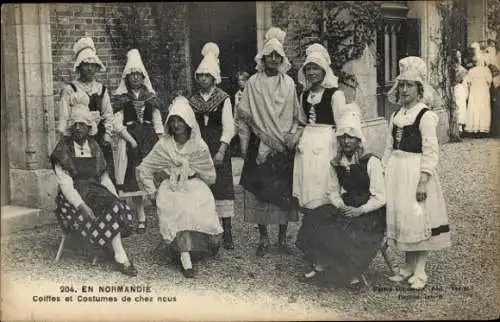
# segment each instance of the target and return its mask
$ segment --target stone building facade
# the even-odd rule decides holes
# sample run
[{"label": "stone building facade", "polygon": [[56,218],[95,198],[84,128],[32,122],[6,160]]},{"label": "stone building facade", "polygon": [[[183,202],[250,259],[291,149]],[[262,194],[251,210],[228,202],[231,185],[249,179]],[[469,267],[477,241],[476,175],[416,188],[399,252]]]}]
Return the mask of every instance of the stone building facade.
[{"label": "stone building facade", "polygon": [[[111,90],[117,87],[125,61],[126,48],[116,48],[106,27],[114,24],[119,11],[125,5],[118,3],[91,3],[55,4],[12,4],[2,6],[2,152],[2,198],[2,205],[13,205],[50,210],[54,209],[54,197],[57,189],[48,158],[56,142],[55,130],[58,118],[57,104],[61,86],[76,76],[72,74],[73,59],[72,46],[80,37],[89,36],[93,38],[99,55],[108,70],[98,77]],[[164,21],[172,38],[174,81],[175,86],[167,98],[179,91],[189,94],[193,87],[193,72],[201,58],[200,51],[204,42],[215,41],[221,48],[222,86],[231,91],[236,70],[243,69],[253,73],[253,56],[262,45],[265,33],[270,26],[280,24],[273,16],[273,7],[282,2],[258,2],[205,3],[170,3],[169,19]],[[396,71],[394,65],[397,57],[390,50],[399,37],[387,24],[377,38],[378,43],[366,49],[362,57],[347,64],[344,69],[356,75],[359,84],[356,101],[362,110],[369,148],[380,155],[385,140],[388,108],[383,95]],[[421,55],[429,64],[437,59],[440,19],[435,1],[387,1],[384,9],[389,21],[399,19],[417,21],[415,54]],[[466,32],[474,38],[486,36],[486,1],[467,1],[469,17]],[[294,31],[289,24],[281,27],[287,31],[285,49],[291,61],[298,67],[302,62],[304,53],[297,52],[291,40]],[[153,18],[158,3],[138,3],[137,7],[146,25],[154,23]],[[437,106],[440,117],[440,136],[442,143],[446,139],[447,113]],[[149,69],[153,84],[160,82],[170,70]],[[308,11],[308,2],[287,2],[292,10]],[[384,68],[377,64],[376,55],[386,56]],[[430,81],[436,85],[440,76],[436,73],[430,73]],[[384,87],[380,85],[380,77],[387,77]],[[165,99],[165,107],[170,103]]]}]

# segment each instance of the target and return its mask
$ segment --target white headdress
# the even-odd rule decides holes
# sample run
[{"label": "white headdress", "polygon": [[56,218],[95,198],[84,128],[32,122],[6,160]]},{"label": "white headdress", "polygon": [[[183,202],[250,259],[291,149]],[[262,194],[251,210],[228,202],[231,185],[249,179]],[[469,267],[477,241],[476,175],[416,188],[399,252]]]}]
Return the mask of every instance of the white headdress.
[{"label": "white headdress", "polygon": [[333,71],[330,66],[331,62],[329,54],[326,48],[320,44],[316,43],[309,46],[306,50],[306,54],[307,56],[305,61],[298,73],[298,80],[306,89],[310,87],[311,84],[308,84],[304,71],[305,66],[310,63],[314,63],[320,66],[325,72],[325,76],[323,81],[321,85],[325,88],[331,88],[338,87],[338,78],[334,75]]},{"label": "white headdress", "polygon": [[285,73],[292,67],[288,59],[285,54],[283,46],[286,35],[284,31],[279,28],[271,27],[266,34],[265,37],[264,45],[261,51],[255,56],[255,60],[257,64],[256,69],[259,71],[264,71],[264,66],[262,60],[263,56],[266,56],[270,54],[275,50],[283,59],[279,70],[281,73]]},{"label": "white headdress", "polygon": [[120,82],[118,87],[114,94],[119,95],[127,93],[128,91],[126,84],[126,78],[128,74],[135,72],[141,73],[144,77],[143,83],[149,92],[156,94],[153,88],[148,74],[143,63],[140,53],[137,49],[130,49],[127,54],[127,62],[124,68]]},{"label": "white headdress", "polygon": [[365,143],[365,137],[362,128],[361,117],[358,111],[352,110],[344,112],[341,116],[337,125],[336,136],[338,137],[347,134],[353,137],[360,139],[362,143]]},{"label": "white headdress", "polygon": [[94,120],[94,118],[91,112],[89,111],[87,106],[82,104],[78,104],[74,106],[73,106],[71,114],[69,120],[69,125],[70,127],[74,125],[76,123],[82,123],[86,124],[91,127],[91,129],[89,133],[91,136],[96,134],[97,132],[97,124]]},{"label": "white headdress", "polygon": [[388,98],[391,103],[398,104],[398,100],[396,94],[399,83],[402,80],[419,82],[423,88],[423,102],[435,108],[438,101],[437,93],[427,81],[427,68],[423,59],[415,56],[409,56],[399,60],[399,66],[400,74],[396,78],[396,80],[393,86],[388,93]]},{"label": "white headdress", "polygon": [[197,74],[210,74],[215,80],[215,84],[221,84],[221,73],[219,63],[219,59],[220,51],[218,45],[212,42],[209,42],[204,45],[201,52],[203,58],[200,64],[195,72],[195,79]]},{"label": "white headdress", "polygon": [[100,66],[100,71],[106,71],[105,67],[102,62],[97,55],[94,43],[92,39],[88,37],[85,37],[80,39],[74,44],[73,49],[75,60],[73,71],[77,72],[77,67],[82,63],[91,63],[96,64]]}]

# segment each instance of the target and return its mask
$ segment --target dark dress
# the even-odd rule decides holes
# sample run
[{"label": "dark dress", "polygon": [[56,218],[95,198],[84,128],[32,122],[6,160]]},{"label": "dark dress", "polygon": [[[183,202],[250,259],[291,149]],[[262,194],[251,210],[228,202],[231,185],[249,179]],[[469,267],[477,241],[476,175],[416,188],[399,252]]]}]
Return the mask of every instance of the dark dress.
[{"label": "dark dress", "polygon": [[332,97],[337,90],[337,88],[325,88],[325,89],[320,102],[314,106],[306,100],[310,92],[310,89],[302,93],[302,107],[304,112],[308,119],[307,123],[310,124],[309,119],[311,108],[313,108],[316,116],[315,124],[326,124],[330,125],[335,126],[335,122],[331,104]]},{"label": "dark dress", "polygon": [[[145,156],[152,150],[153,146],[157,143],[158,139],[153,123],[153,110],[158,107],[157,103],[157,99],[155,95],[143,89],[137,99],[132,92],[119,96],[120,108],[123,114],[123,124],[127,129],[128,133],[134,138],[137,143],[137,148],[133,150],[128,141],[126,145],[127,155],[127,165],[123,185],[118,185],[117,188],[126,192],[131,192],[140,191],[136,178],[135,169],[142,161]],[[142,109],[138,107],[143,107],[142,123],[141,118],[138,114]]]},{"label": "dark dress", "polygon": [[[344,286],[350,282],[352,278],[360,276],[368,267],[380,248],[385,232],[385,207],[383,207],[358,217],[349,218],[344,216],[332,205],[324,205],[309,211],[303,216],[302,225],[298,233],[296,245],[305,255],[307,261],[312,264],[319,262],[327,267],[322,275],[325,281],[329,281],[338,286]],[[351,165],[349,172],[343,166],[336,166],[335,169],[340,185],[346,192],[341,196],[345,204],[349,206],[358,207],[366,203],[370,197],[370,179],[367,172],[367,165],[370,158],[375,156],[368,154],[360,158],[359,164]]]},{"label": "dark dress", "polygon": [[[222,133],[222,113],[224,102],[230,96],[219,88],[216,88],[207,102],[199,93],[193,95],[190,99],[190,103],[195,113],[196,119],[200,129],[202,138],[208,145],[212,158],[213,158],[219,149],[220,145],[220,140]],[[231,152],[229,147],[225,154],[222,166],[216,167],[216,183],[210,187],[214,196],[215,200],[234,200],[234,188],[232,171]],[[208,114],[208,121],[206,126],[204,116]]]},{"label": "dark dress", "polygon": [[[113,154],[112,147],[110,143],[105,141],[104,138],[105,133],[104,120],[101,120],[98,125],[98,129],[97,134],[93,137],[99,145],[105,158],[107,165],[107,170],[110,177],[113,183],[116,184],[115,175]],[[91,112],[98,111],[102,117],[102,103],[103,97],[107,89],[103,84],[101,94],[95,94],[89,95],[89,109]],[[70,83],[69,84],[76,93],[77,91],[76,84]]]},{"label": "dark dress", "polygon": [[59,189],[56,199],[56,208],[55,215],[65,232],[77,231],[92,244],[96,244],[103,247],[109,244],[112,239],[120,232],[122,237],[128,237],[131,233],[132,227],[132,214],[130,208],[100,183],[100,178],[106,170],[106,161],[97,143],[92,138],[88,139],[93,156],[89,158],[75,157],[72,138],[66,137],[59,142],[51,156],[53,167],[57,164],[67,171],[74,181],[74,187],[79,193],[83,200],[94,212],[96,220],[87,219],[80,215],[72,204],[71,205]]}]

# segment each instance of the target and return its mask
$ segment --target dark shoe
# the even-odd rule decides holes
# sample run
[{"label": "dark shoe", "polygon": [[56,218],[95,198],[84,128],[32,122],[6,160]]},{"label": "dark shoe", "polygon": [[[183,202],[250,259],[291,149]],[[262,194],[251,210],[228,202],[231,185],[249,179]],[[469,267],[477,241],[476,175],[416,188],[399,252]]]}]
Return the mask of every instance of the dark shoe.
[{"label": "dark shoe", "polygon": [[127,266],[126,263],[120,263],[115,261],[115,269],[128,276],[134,277],[137,276],[138,272],[136,268],[134,266],[131,260],[128,264]]},{"label": "dark shoe", "polygon": [[184,277],[187,278],[194,278],[194,270],[193,268],[185,269],[181,266],[181,271]]},{"label": "dark shoe", "polygon": [[256,256],[258,257],[262,257],[268,252],[269,248],[269,244],[265,243],[259,243],[259,244],[256,251]]},{"label": "dark shoe", "polygon": [[136,232],[139,234],[144,234],[146,231],[146,221],[141,221],[143,222],[138,222],[137,229],[136,227]]},{"label": "dark shoe", "polygon": [[223,243],[222,243],[224,248],[229,250],[234,249],[234,245],[232,235],[232,227],[231,218],[222,218],[223,233],[222,238]]}]

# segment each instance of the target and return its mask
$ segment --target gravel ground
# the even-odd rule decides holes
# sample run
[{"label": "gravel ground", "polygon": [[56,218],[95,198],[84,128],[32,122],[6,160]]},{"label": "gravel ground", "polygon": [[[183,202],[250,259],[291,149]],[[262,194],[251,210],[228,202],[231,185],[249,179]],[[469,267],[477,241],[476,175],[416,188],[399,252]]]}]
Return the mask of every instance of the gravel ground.
[{"label": "gravel ground", "polygon": [[[448,250],[431,253],[428,266],[429,282],[423,291],[411,291],[406,284],[395,284],[387,280],[390,273],[381,256],[377,256],[367,273],[372,288],[334,289],[304,284],[297,280],[304,267],[299,251],[287,256],[274,251],[263,258],[256,258],[255,251],[258,235],[257,228],[242,222],[241,190],[238,193],[236,215],[233,226],[237,249],[230,252],[222,250],[217,258],[196,265],[196,279],[184,279],[177,268],[167,264],[151,252],[160,239],[153,208],[149,208],[148,215],[149,225],[147,234],[133,236],[125,240],[125,247],[139,270],[138,278],[129,278],[113,271],[108,263],[99,260],[96,266],[91,265],[92,251],[83,253],[77,242],[69,243],[59,263],[53,263],[60,236],[60,229],[53,225],[2,237],[2,320],[19,319],[39,320],[43,319],[86,320],[108,319],[133,320],[178,320],[182,319],[239,320],[275,320],[406,319],[491,319],[499,316],[498,279],[499,208],[498,197],[500,140],[490,139],[467,139],[460,143],[446,144],[441,147],[440,177],[448,207],[451,225],[453,246]],[[93,286],[95,291],[86,295],[102,295],[117,296],[119,303],[124,295],[130,295],[132,304],[76,303],[78,296],[83,295],[81,288],[86,285]],[[152,293],[97,293],[99,285],[149,285]],[[63,296],[73,295],[73,303],[32,303],[33,295]],[[390,250],[389,255],[396,265],[401,263],[403,254]],[[289,229],[289,239],[293,244],[299,224],[294,222]],[[154,303],[137,303],[135,296],[153,297]],[[61,293],[60,286],[75,286],[76,293]],[[157,296],[170,297],[171,302],[159,303]],[[278,237],[274,227],[271,236]]]}]

